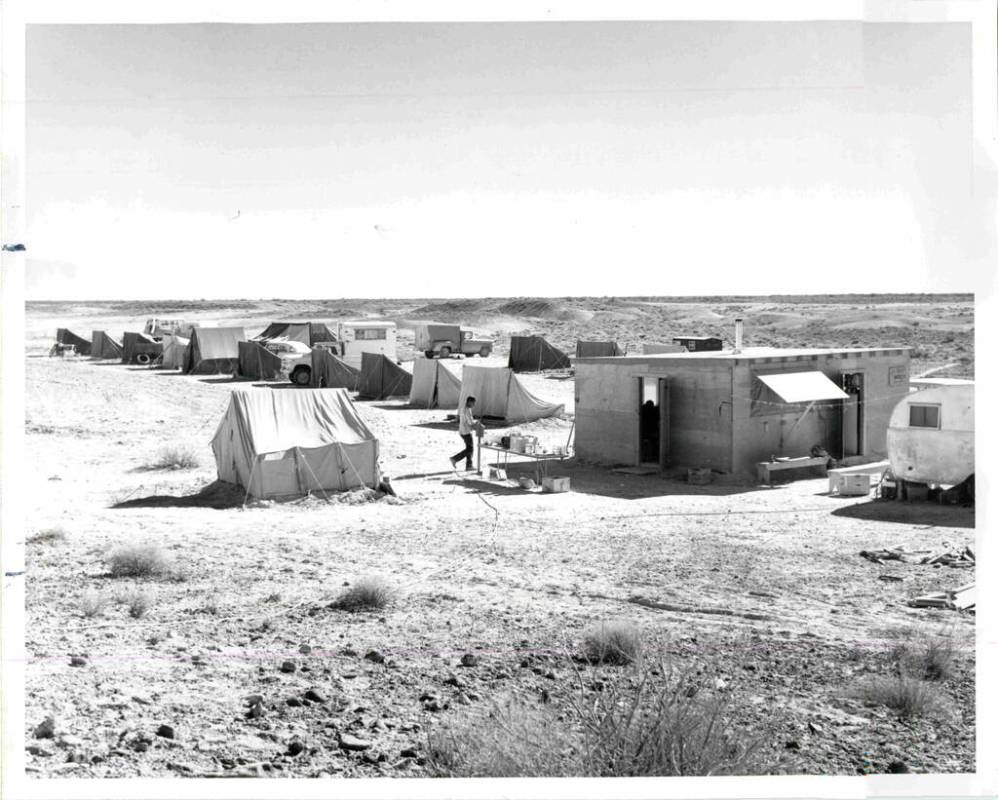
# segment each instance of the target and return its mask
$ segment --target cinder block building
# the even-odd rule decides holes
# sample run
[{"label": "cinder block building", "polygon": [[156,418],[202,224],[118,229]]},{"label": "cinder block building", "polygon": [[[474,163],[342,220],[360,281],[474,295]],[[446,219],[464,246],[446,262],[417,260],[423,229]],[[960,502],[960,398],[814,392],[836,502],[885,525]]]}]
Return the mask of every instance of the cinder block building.
[{"label": "cinder block building", "polygon": [[880,460],[887,456],[887,429],[893,407],[908,394],[910,348],[802,349],[747,348],[735,350],[580,359],[576,360],[576,454],[583,459],[609,464],[707,467],[726,473],[753,474],[756,464],[776,456],[808,456],[815,445],[848,464]]}]

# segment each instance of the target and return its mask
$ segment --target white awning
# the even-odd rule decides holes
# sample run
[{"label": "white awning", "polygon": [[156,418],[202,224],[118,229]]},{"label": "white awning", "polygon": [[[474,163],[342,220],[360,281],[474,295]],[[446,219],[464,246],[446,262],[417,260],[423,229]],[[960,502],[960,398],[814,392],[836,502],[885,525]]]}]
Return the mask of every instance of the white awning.
[{"label": "white awning", "polygon": [[801,372],[761,375],[757,377],[786,403],[811,402],[823,400],[848,399],[849,395],[840,388],[820,371]]}]

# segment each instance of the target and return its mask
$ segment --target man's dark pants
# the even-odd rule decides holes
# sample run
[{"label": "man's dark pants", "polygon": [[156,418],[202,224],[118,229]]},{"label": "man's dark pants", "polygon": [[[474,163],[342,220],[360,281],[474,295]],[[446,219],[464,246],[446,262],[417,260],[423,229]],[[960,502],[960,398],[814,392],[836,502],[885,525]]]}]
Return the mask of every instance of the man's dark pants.
[{"label": "man's dark pants", "polygon": [[465,449],[456,454],[452,457],[452,461],[457,461],[464,457],[465,460],[465,469],[470,471],[473,467],[472,462],[472,457],[474,453],[473,439],[471,434],[460,434],[465,444]]}]

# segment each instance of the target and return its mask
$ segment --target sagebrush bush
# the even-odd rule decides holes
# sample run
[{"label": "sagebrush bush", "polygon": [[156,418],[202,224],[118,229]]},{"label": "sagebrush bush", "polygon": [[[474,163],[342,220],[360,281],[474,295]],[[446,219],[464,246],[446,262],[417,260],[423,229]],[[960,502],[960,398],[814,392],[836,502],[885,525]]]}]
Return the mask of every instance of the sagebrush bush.
[{"label": "sagebrush bush", "polygon": [[134,619],[142,618],[152,606],[154,602],[153,596],[149,593],[145,591],[137,589],[124,595],[120,600],[127,608],[130,617]]},{"label": "sagebrush bush", "polygon": [[394,599],[395,590],[382,579],[377,577],[366,577],[358,580],[339,595],[330,606],[339,610],[352,611],[377,610],[384,608]]},{"label": "sagebrush bush", "polygon": [[619,683],[596,692],[586,688],[584,679],[578,682],[568,710],[513,701],[487,712],[473,712],[429,733],[427,763],[433,775],[455,777],[553,777],[558,776],[603,777],[747,775],[766,773],[776,765],[763,759],[762,740],[730,724],[728,699],[698,691],[686,677],[673,677],[667,669],[647,670],[642,667]]},{"label": "sagebrush bush", "polygon": [[56,527],[39,531],[31,535],[26,539],[26,543],[31,544],[50,544],[67,539],[67,532],[62,528]]},{"label": "sagebrush bush", "polygon": [[83,616],[89,618],[100,616],[108,605],[108,597],[102,593],[92,590],[86,590],[80,597],[78,603],[78,607]]},{"label": "sagebrush bush", "polygon": [[641,631],[631,623],[617,621],[602,623],[586,631],[583,642],[583,656],[591,663],[600,663],[622,665],[634,662],[640,658],[642,650]]},{"label": "sagebrush bush", "polygon": [[910,676],[902,672],[891,676],[874,676],[866,679],[854,691],[854,696],[868,704],[885,706],[896,712],[899,717],[906,719],[924,716],[939,716],[946,710],[940,698],[940,690],[934,683]]},{"label": "sagebrush bush", "polygon": [[169,564],[157,546],[150,544],[135,544],[124,546],[112,551],[108,558],[109,570],[112,577],[144,578],[149,577],[164,577],[170,574]]},{"label": "sagebrush bush", "polygon": [[952,675],[958,650],[956,642],[950,632],[943,632],[933,634],[925,633],[914,628],[907,627],[887,631],[886,635],[896,640],[888,650],[888,661],[896,672],[918,679],[933,681],[944,681]]},{"label": "sagebrush bush", "polygon": [[190,445],[180,444],[164,446],[159,450],[155,459],[149,466],[152,469],[192,469],[200,466],[200,458]]}]

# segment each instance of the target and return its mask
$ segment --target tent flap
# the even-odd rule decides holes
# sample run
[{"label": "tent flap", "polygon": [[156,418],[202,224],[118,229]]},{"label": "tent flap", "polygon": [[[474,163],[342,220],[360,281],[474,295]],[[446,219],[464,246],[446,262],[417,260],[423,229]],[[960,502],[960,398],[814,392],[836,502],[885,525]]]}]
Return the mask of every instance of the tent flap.
[{"label": "tent flap", "polygon": [[810,402],[828,400],[848,399],[849,395],[822,373],[818,371],[799,372],[764,375],[758,375],[759,380],[767,386],[786,403]]}]

